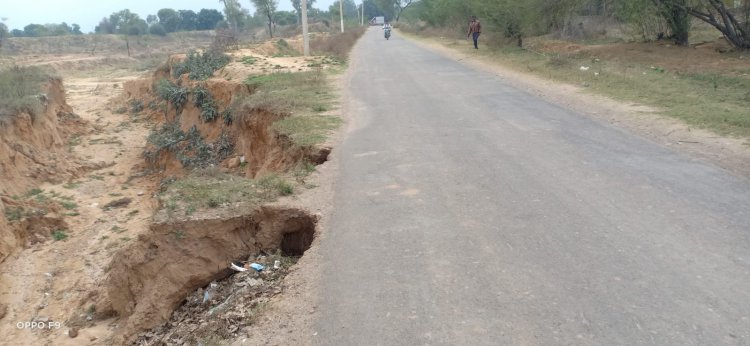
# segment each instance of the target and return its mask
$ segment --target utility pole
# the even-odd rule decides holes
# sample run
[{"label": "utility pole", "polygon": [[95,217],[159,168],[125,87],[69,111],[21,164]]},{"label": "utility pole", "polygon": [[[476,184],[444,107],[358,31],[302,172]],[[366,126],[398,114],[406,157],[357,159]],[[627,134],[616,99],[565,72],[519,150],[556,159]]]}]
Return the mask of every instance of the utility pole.
[{"label": "utility pole", "polygon": [[307,5],[307,0],[301,0],[301,11],[302,21],[303,43],[303,56],[309,56],[310,54],[309,39],[308,28]]},{"label": "utility pole", "polygon": [[341,31],[342,33],[344,32],[344,28],[343,11],[343,0],[339,0],[340,8],[340,19]]},{"label": "utility pole", "polygon": [[364,0],[360,6],[361,8],[361,13],[360,18],[361,16],[361,21],[360,25],[363,26],[364,26],[364,20],[363,22],[364,16]]}]

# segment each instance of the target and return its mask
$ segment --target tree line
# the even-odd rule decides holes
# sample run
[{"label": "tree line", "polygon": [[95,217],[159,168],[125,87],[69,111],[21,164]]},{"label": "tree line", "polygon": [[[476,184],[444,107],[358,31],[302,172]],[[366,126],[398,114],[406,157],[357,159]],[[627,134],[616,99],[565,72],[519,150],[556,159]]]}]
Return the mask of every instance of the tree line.
[{"label": "tree line", "polygon": [[17,37],[29,37],[52,36],[77,35],[82,35],[83,33],[80,29],[80,25],[74,23],[70,25],[64,22],[57,24],[31,24],[27,25],[22,29],[13,29],[8,32],[6,24],[1,24],[0,31],[1,31],[10,36]]},{"label": "tree line", "polygon": [[[489,30],[500,33],[522,45],[524,36],[542,35],[564,30],[571,25],[574,17],[593,13],[612,17],[629,24],[641,33],[645,39],[660,38],[672,39],[677,45],[688,45],[690,41],[690,33],[695,20],[705,22],[720,32],[730,44],[739,49],[750,49],[750,0],[523,0],[421,0],[413,2],[408,14],[410,19],[423,21],[432,26],[441,27],[457,26],[463,29],[472,14],[481,18],[485,31]],[[403,4],[405,0],[373,0],[399,2]],[[394,15],[395,21],[400,18]]]},{"label": "tree line", "polygon": [[214,29],[218,23],[224,21],[224,15],[216,9],[202,9],[198,12],[190,10],[176,10],[168,8],[162,8],[155,15],[151,14],[144,19],[137,14],[126,9],[113,13],[108,17],[104,17],[95,28],[95,33],[102,34],[116,34],[137,35],[150,34],[164,36],[168,33],[180,31],[209,30]]},{"label": "tree line", "polygon": [[[243,7],[239,0],[220,0],[224,10],[202,9],[197,12],[190,10],[177,10],[169,8],[159,9],[156,14],[150,14],[143,18],[126,8],[101,19],[93,32],[100,34],[142,35],[147,34],[163,36],[169,33],[183,31],[222,29],[224,28],[239,32],[263,26],[265,26],[272,37],[277,25],[292,25],[301,23],[301,0],[290,0],[294,11],[281,11],[277,9],[279,0],[251,0],[247,1],[256,9],[252,15],[248,9]],[[365,22],[374,17],[381,16],[398,20],[404,10],[417,2],[413,0],[363,0],[359,5],[353,0],[338,0],[325,10],[314,8],[315,0],[307,0],[308,14],[312,22],[322,22],[326,24],[337,21],[339,14],[339,1],[343,1],[343,14],[345,21],[351,25],[360,21],[360,16],[364,16]],[[29,24],[21,30],[17,29],[9,31],[5,23],[0,23],[0,39],[7,37],[29,37],[71,35],[82,35],[79,24]]]}]

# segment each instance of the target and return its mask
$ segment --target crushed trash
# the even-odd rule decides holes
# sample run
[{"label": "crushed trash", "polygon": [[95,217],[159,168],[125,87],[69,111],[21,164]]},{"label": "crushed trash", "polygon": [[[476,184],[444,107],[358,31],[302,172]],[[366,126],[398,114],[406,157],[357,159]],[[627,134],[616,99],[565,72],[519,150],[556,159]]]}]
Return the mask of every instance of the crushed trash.
[{"label": "crushed trash", "polygon": [[[210,335],[222,339],[234,339],[246,335],[248,328],[276,295],[283,293],[283,279],[289,272],[288,266],[281,263],[289,263],[287,259],[282,260],[281,254],[266,256],[266,259],[255,255],[246,261],[229,263],[233,273],[224,279],[212,282],[205,287],[199,288],[185,298],[184,303],[173,312],[169,320],[163,324],[150,330],[140,333],[131,345],[197,345],[205,341],[205,336]],[[265,270],[265,263],[270,267],[272,262],[275,270]],[[292,257],[292,263],[297,259]]]},{"label": "crushed trash", "polygon": [[244,266],[241,266],[233,262],[230,264],[230,268],[236,271],[240,272],[244,272],[248,270],[247,268],[244,268]]},{"label": "crushed trash", "polygon": [[586,66],[585,66],[581,66],[580,69],[582,71],[587,71],[591,68]]},{"label": "crushed trash", "polygon": [[257,272],[263,271],[266,267],[262,265],[257,263],[244,264],[237,262],[233,262],[231,263],[230,264],[230,268],[238,272],[244,272],[250,270],[248,269],[253,269]]}]

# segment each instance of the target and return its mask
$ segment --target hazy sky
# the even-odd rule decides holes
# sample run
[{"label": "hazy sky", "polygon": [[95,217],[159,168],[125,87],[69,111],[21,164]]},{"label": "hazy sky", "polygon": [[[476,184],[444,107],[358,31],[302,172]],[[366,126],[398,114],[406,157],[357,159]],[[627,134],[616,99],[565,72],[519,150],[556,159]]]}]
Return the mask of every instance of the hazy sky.
[{"label": "hazy sky", "polygon": [[[196,12],[203,8],[221,10],[222,6],[218,0],[97,0],[0,0],[0,19],[7,18],[5,22],[10,29],[21,29],[29,23],[43,24],[65,22],[69,24],[76,23],[80,25],[83,32],[91,32],[101,19],[108,16],[112,13],[126,8],[137,14],[145,20],[148,14],[155,14],[159,9],[166,8],[192,10]],[[326,9],[336,0],[317,0],[315,4],[316,8]],[[292,10],[291,0],[279,0],[279,10]],[[242,6],[254,12],[249,0],[239,0]]]}]

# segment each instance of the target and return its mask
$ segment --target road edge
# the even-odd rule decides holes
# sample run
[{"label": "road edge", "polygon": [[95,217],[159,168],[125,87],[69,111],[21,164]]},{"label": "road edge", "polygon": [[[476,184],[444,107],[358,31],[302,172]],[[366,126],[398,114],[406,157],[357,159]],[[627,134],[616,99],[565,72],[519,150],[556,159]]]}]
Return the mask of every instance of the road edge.
[{"label": "road edge", "polygon": [[532,74],[522,72],[500,64],[483,56],[470,54],[445,46],[435,39],[415,35],[399,31],[399,35],[421,47],[470,67],[489,73],[501,78],[508,85],[536,96],[548,102],[596,120],[605,125],[623,130],[692,158],[717,166],[741,178],[750,179],[750,142],[744,139],[722,136],[706,129],[693,128],[680,120],[660,114],[658,109],[634,103],[627,103],[589,92],[584,88],[543,78]]}]

